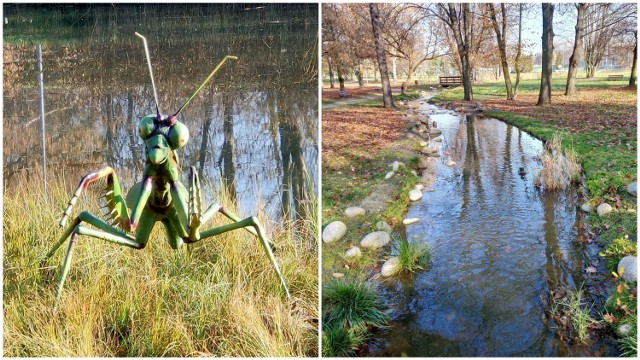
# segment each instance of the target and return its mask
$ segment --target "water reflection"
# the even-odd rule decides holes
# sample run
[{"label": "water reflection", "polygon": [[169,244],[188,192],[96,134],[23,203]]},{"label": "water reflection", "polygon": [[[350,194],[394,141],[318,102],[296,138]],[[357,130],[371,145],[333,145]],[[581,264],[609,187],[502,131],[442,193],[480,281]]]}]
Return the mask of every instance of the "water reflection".
[{"label": "water reflection", "polygon": [[[390,330],[380,330],[371,344],[370,356],[580,356],[590,354],[581,346],[568,346],[559,340],[549,322],[543,297],[558,285],[579,286],[584,280],[579,270],[588,266],[589,259],[582,248],[575,245],[581,219],[576,210],[577,193],[572,189],[562,192],[541,192],[533,189],[533,178],[540,168],[537,158],[542,149],[542,143],[520,130],[495,119],[481,118],[474,115],[461,116],[448,111],[432,111],[431,120],[436,120],[444,138],[441,147],[442,158],[438,162],[438,179],[434,185],[435,192],[425,192],[422,200],[412,205],[406,216],[421,218],[420,222],[407,228],[408,240],[428,243],[433,261],[429,270],[391,280],[382,290],[394,312]],[[595,343],[596,352],[616,351]],[[443,165],[450,158],[458,164],[451,167]],[[522,176],[518,174],[519,167],[524,167],[528,173]]]},{"label": "water reflection", "polygon": [[[46,127],[47,165],[73,184],[86,172],[108,164],[116,169],[127,188],[140,179],[144,158],[144,146],[137,134],[137,124],[142,117],[154,111],[155,106],[141,42],[132,34],[138,30],[148,38],[161,109],[166,113],[175,111],[225,54],[239,56],[238,62],[227,64],[181,114],[180,119],[190,128],[190,143],[179,152],[183,172],[195,165],[205,182],[228,185],[232,196],[238,200],[241,215],[250,215],[262,207],[271,219],[304,216],[304,204],[316,189],[318,149],[317,140],[317,5],[270,4],[260,9],[251,5],[185,5],[33,6],[13,4],[4,7],[9,22],[4,28],[4,175],[6,191],[11,191],[17,173],[34,173],[41,166],[34,47],[26,42],[43,41],[47,122]],[[70,18],[78,21],[69,26]]]}]

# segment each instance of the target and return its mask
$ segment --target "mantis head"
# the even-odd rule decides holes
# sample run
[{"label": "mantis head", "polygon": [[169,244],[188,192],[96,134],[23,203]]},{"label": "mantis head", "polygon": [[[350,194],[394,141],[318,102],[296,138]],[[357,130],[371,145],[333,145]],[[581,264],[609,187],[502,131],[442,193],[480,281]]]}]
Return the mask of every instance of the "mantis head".
[{"label": "mantis head", "polygon": [[145,142],[149,161],[154,164],[160,164],[165,162],[172,151],[181,148],[188,142],[189,136],[188,128],[181,122],[176,119],[180,113],[206,84],[212,77],[217,72],[227,59],[237,60],[237,57],[228,55],[223,58],[208,76],[182,106],[172,115],[168,116],[162,115],[159,106],[156,88],[153,75],[147,42],[144,36],[136,32],[135,34],[143,40],[144,47],[151,79],[156,107],[156,115],[151,114],[144,117],[139,124],[139,135]]}]

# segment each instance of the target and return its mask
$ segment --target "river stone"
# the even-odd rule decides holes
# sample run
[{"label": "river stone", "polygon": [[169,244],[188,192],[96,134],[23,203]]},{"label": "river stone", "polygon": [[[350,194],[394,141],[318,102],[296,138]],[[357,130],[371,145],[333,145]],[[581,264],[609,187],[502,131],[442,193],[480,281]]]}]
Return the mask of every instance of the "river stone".
[{"label": "river stone", "polygon": [[385,246],[390,240],[390,234],[385,231],[376,231],[367,235],[360,241],[360,245],[364,248],[371,248],[376,249]]},{"label": "river stone", "polygon": [[418,168],[421,169],[425,169],[429,167],[429,164],[426,158],[420,158],[418,164]]},{"label": "river stone", "polygon": [[380,231],[384,231],[388,233],[390,233],[392,230],[391,226],[386,222],[384,221],[378,221],[376,224],[376,229]]},{"label": "river stone", "polygon": [[429,132],[430,135],[432,136],[436,136],[441,134],[442,133],[440,129],[436,128],[432,128]]},{"label": "river stone", "polygon": [[322,239],[324,243],[331,243],[336,241],[342,238],[345,234],[347,230],[346,226],[343,222],[339,221],[334,221],[326,226],[322,233]]},{"label": "river stone", "polygon": [[591,213],[593,210],[593,208],[591,204],[590,203],[586,203],[581,206],[581,210],[587,213]]},{"label": "river stone", "polygon": [[405,225],[410,225],[416,223],[421,219],[417,218],[407,218],[402,221],[402,223]]},{"label": "river stone", "polygon": [[631,324],[623,324],[618,327],[617,327],[615,331],[618,336],[622,338],[627,336],[631,333],[632,329],[633,328]]},{"label": "river stone", "polygon": [[365,214],[365,210],[363,208],[359,207],[350,207],[346,209],[345,210],[345,215],[351,218],[356,216],[363,215]]},{"label": "river stone", "polygon": [[392,172],[388,172],[385,176],[385,180],[387,180],[394,176],[395,172],[394,174],[394,171],[390,171]]},{"label": "river stone", "polygon": [[400,162],[396,161],[395,160],[392,164],[392,170],[393,172],[397,172],[401,164]]},{"label": "river stone", "polygon": [[414,187],[414,189],[419,190],[420,190],[420,191],[424,189],[424,185],[420,184],[416,184]]},{"label": "river stone", "polygon": [[611,206],[610,205],[606,203],[603,203],[599,205],[596,210],[599,216],[602,216],[612,211],[613,210]]},{"label": "river stone", "polygon": [[437,142],[442,142],[443,140],[443,138],[439,136],[440,137],[436,137],[435,139],[432,139]]},{"label": "river stone", "polygon": [[454,161],[450,160],[446,162],[445,165],[450,166],[450,167],[456,165],[456,163]]},{"label": "river stone", "polygon": [[423,154],[430,155],[434,153],[438,153],[438,151],[437,147],[432,146],[428,146],[424,148],[421,151]]},{"label": "river stone", "polygon": [[400,269],[400,263],[398,258],[396,257],[390,257],[382,266],[381,273],[383,277],[387,277],[392,276],[398,273]]},{"label": "river stone", "polygon": [[628,193],[632,196],[637,197],[637,182],[634,182],[627,185],[626,189]]},{"label": "river stone", "polygon": [[420,190],[414,189],[412,190],[410,190],[408,196],[409,194],[409,199],[412,201],[417,201],[421,199],[422,197],[422,193]]},{"label": "river stone", "polygon": [[352,246],[345,254],[345,258],[358,258],[362,256],[361,249],[356,246]]},{"label": "river stone", "polygon": [[433,153],[432,153],[427,156],[434,157],[440,157],[441,155],[437,152]]},{"label": "river stone", "polygon": [[637,260],[636,256],[631,256],[626,256],[620,260],[617,269],[618,274],[622,273],[621,277],[628,282],[637,282]]},{"label": "river stone", "polygon": [[424,141],[420,141],[419,144],[420,147],[426,147],[428,144],[428,142]]}]

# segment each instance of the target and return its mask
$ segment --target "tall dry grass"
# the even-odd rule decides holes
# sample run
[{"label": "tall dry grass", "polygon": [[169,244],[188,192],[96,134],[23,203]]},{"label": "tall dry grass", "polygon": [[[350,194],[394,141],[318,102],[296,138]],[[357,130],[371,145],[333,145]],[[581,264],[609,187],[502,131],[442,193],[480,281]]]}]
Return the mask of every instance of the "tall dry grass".
[{"label": "tall dry grass", "polygon": [[573,148],[565,148],[564,154],[562,148],[562,138],[559,134],[554,134],[551,141],[546,142],[541,156],[542,168],[535,178],[534,183],[541,185],[544,189],[553,190],[564,189],[569,186],[572,182],[579,182],[582,170],[575,151]]},{"label": "tall dry grass", "polygon": [[[31,179],[24,177],[20,185],[4,195],[4,298],[4,357],[43,356],[57,357],[134,356],[224,356],[263,357],[316,356],[318,343],[317,222],[317,207],[310,203],[311,220],[265,227],[277,246],[276,257],[291,291],[292,302],[288,303],[269,261],[257,239],[244,230],[238,230],[209,239],[174,252],[166,242],[161,223],[156,226],[145,250],[134,250],[84,236],[79,236],[70,272],[60,301],[54,310],[56,284],[62,260],[66,252],[66,244],[41,268],[39,261],[63,231],[56,224],[70,195],[69,186],[59,181],[49,181],[49,203],[42,200],[41,179]],[[97,191],[90,192],[78,204],[75,213],[85,209],[99,215]],[[223,191],[216,197],[229,208],[233,208]],[[212,225],[225,223],[223,216],[216,216]]]}]

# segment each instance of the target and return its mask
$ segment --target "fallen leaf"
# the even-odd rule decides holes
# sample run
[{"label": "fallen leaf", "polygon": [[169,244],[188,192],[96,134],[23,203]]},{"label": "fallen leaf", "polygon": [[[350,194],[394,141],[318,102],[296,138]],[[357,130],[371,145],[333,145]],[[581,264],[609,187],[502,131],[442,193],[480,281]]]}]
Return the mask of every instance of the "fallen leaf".
[{"label": "fallen leaf", "polygon": [[616,318],[613,316],[609,314],[605,314],[604,313],[603,318],[607,323],[612,323],[616,321]]},{"label": "fallen leaf", "polygon": [[620,293],[624,292],[623,291],[623,287],[622,284],[618,284],[617,288],[617,292]]}]

